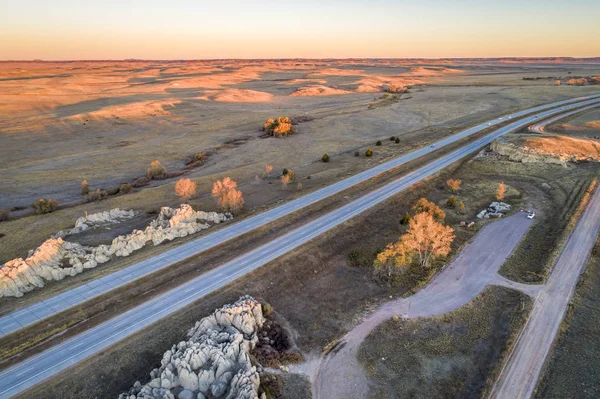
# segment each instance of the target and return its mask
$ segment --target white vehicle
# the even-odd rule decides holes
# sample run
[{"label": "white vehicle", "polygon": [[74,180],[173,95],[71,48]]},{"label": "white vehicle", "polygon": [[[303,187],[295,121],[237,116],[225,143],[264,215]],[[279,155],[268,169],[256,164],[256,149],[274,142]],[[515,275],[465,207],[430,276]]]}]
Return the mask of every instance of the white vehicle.
[{"label": "white vehicle", "polygon": [[535,213],[534,212],[530,212],[527,216],[528,219],[533,219],[535,217]]},{"label": "white vehicle", "polygon": [[436,146],[433,144],[432,144],[428,147],[433,148]]}]

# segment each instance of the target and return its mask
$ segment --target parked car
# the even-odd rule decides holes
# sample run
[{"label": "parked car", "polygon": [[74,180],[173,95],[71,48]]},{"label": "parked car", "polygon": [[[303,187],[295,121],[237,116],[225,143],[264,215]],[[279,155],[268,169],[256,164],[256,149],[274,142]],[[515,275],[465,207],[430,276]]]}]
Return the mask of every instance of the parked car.
[{"label": "parked car", "polygon": [[535,217],[535,213],[534,212],[530,212],[527,216],[528,219],[533,219]]}]

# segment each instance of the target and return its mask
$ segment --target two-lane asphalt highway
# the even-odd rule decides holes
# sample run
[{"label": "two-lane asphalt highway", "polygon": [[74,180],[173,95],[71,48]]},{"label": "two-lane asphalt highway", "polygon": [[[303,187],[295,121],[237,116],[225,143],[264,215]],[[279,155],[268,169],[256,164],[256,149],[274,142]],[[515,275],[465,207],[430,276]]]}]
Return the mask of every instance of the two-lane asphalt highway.
[{"label": "two-lane asphalt highway", "polygon": [[[537,120],[562,112],[562,109],[553,109],[526,117],[501,128],[390,183],[302,226],[280,237],[153,299],[91,329],[59,344],[8,369],[0,374],[0,398],[6,398],[16,394],[48,378],[148,326],[162,318],[192,303],[206,295],[230,283],[239,277],[260,267],[311,240],[377,204],[472,153],[500,136],[529,125]],[[584,106],[600,99],[594,99],[577,104],[566,106],[565,111],[576,106]]]},{"label": "two-lane asphalt highway", "polygon": [[87,283],[72,288],[49,298],[0,317],[0,337],[7,335],[103,294],[186,259],[290,214],[349,188],[436,150],[511,119],[561,106],[561,111],[579,107],[592,101],[598,101],[599,95],[592,95],[548,104],[513,113],[475,126],[438,141],[432,146],[419,149],[331,185],[315,191],[302,197],[204,236],[145,260]]}]

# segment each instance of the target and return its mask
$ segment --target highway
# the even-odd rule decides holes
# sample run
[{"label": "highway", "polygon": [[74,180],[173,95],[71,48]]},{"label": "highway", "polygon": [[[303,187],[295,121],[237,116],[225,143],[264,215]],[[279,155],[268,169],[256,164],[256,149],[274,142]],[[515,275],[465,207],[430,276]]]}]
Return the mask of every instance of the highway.
[{"label": "highway", "polygon": [[[236,223],[145,260],[91,281],[72,288],[44,300],[3,315],[0,319],[0,337],[7,335],[87,301],[159,270],[170,266],[251,231],[365,181],[443,147],[514,118],[518,118],[531,113],[544,111],[556,107],[561,107],[559,111],[564,111],[587,104],[598,102],[599,95],[593,95],[548,104],[513,113],[475,126],[436,142],[434,146],[427,146],[389,161],[277,207]],[[559,112],[554,111],[546,116]]]},{"label": "highway", "polygon": [[[600,100],[596,98],[581,103],[568,105],[557,109],[546,110],[511,123],[392,182],[357,199],[227,263],[191,280],[83,333],[67,340],[0,373],[0,398],[8,398],[60,372],[82,360],[95,354],[193,302],[313,239],[375,205],[476,151],[500,136],[529,125],[536,121],[576,107],[585,106]],[[454,136],[440,141],[447,145],[452,140],[457,141]],[[413,156],[421,150],[406,155]],[[457,135],[466,135],[468,130]],[[486,128],[488,124],[477,125]]]},{"label": "highway", "polygon": [[533,395],[541,372],[563,319],[577,282],[587,262],[600,230],[600,189],[597,188],[586,209],[581,216],[575,228],[558,258],[547,282],[536,298],[531,314],[514,347],[491,393],[490,398],[497,398],[528,399]]},{"label": "highway", "polygon": [[595,104],[590,106],[586,107],[570,112],[563,114],[561,114],[543,121],[534,124],[528,127],[528,130],[535,133],[546,133],[545,126],[546,126],[554,122],[565,118],[572,115],[594,108],[599,106],[600,104]]}]

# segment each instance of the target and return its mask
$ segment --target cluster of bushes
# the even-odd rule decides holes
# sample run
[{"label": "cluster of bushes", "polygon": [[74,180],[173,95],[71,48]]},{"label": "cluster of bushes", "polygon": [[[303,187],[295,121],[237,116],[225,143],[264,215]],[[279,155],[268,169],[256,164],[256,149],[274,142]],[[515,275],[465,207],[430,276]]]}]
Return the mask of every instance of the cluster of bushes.
[{"label": "cluster of bushes", "polygon": [[35,201],[32,205],[34,207],[37,214],[45,214],[53,212],[58,209],[58,205],[56,201],[51,199],[46,199],[42,198]]},{"label": "cluster of bushes", "polygon": [[290,135],[295,133],[295,130],[293,126],[292,119],[289,117],[277,117],[276,119],[270,118],[266,121],[264,125],[262,130],[266,132],[270,136],[281,137]]},{"label": "cluster of bushes", "polygon": [[185,161],[186,169],[190,169],[198,167],[204,165],[204,164],[208,158],[208,154],[201,152],[199,152],[187,157]]},{"label": "cluster of bushes", "polygon": [[81,186],[81,194],[85,197],[87,202],[93,202],[98,201],[110,196],[127,194],[133,192],[134,185],[129,183],[121,183],[119,187],[114,188],[105,190],[98,188],[94,191],[91,190],[87,181],[83,179]]},{"label": "cluster of bushes", "polygon": [[390,84],[384,86],[384,91],[388,93],[408,93],[409,86]]}]

